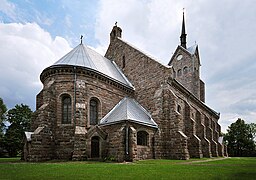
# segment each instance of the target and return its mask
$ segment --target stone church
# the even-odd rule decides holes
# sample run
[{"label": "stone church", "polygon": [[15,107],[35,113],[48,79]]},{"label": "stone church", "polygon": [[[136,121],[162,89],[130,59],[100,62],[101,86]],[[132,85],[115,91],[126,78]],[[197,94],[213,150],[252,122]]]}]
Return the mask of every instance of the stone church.
[{"label": "stone church", "polygon": [[167,65],[163,65],[126,41],[122,37],[122,29],[115,24],[110,34],[110,43],[104,57],[81,42],[81,43],[59,60],[49,67],[45,68],[39,77],[43,84],[43,88],[36,97],[36,111],[32,120],[32,132],[25,132],[24,158],[28,161],[42,161],[54,159],[73,160],[88,160],[93,159],[100,160],[109,159],[119,161],[130,161],[144,159],[182,159],[224,156],[226,152],[224,146],[220,140],[221,127],[218,123],[219,114],[205,104],[205,84],[200,78],[200,58],[198,44],[187,48],[184,13],[183,18],[180,42]]}]

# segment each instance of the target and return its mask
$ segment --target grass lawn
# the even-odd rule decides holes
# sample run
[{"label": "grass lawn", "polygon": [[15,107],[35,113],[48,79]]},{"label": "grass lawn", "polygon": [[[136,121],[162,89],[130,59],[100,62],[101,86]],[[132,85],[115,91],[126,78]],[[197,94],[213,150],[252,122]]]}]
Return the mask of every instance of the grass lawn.
[{"label": "grass lawn", "polygon": [[78,162],[58,162],[54,161],[41,163],[30,163],[18,161],[17,159],[11,159],[5,158],[0,160],[0,179],[74,179],[72,180],[80,179],[208,179],[256,179],[256,158],[228,158],[221,160],[207,161],[210,159],[204,159],[199,162],[199,159],[193,159],[188,161],[176,160],[147,160],[130,163],[110,163],[86,161]]}]

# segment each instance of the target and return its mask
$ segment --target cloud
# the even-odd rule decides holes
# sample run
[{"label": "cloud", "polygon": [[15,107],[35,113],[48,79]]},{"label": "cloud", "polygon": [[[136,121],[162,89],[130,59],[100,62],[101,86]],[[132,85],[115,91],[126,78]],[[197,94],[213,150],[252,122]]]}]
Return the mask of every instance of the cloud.
[{"label": "cloud", "polygon": [[0,77],[1,86],[0,89],[0,97],[2,97],[9,108],[13,107],[16,103],[24,103],[30,105],[33,109],[35,106],[35,97],[42,87],[39,78],[39,76],[43,69],[51,65],[71,49],[66,40],[57,36],[53,40],[49,33],[44,30],[38,25],[35,23],[28,23],[24,24],[16,23],[12,23],[8,24],[0,23],[0,52],[1,56]]},{"label": "cloud", "polygon": [[250,1],[226,0],[220,2],[214,1],[204,1],[200,0],[190,1],[183,0],[179,1],[169,0],[160,0],[142,1],[128,0],[124,2],[116,0],[100,0],[96,18],[95,31],[95,37],[100,42],[97,49],[106,49],[109,42],[109,34],[116,20],[122,29],[122,38],[146,52],[154,56],[163,64],[167,64],[178,44],[180,35],[182,15],[182,8],[185,8],[185,15],[188,46],[193,45],[196,41],[199,45],[200,56],[202,65],[201,70],[201,78],[206,82],[206,103],[212,108],[221,113],[221,117],[219,121],[224,132],[228,125],[240,117],[250,122],[255,121],[254,117],[256,108],[255,102],[256,76],[256,47],[254,44],[256,40],[255,34],[256,30],[256,13],[255,9],[256,5]]}]

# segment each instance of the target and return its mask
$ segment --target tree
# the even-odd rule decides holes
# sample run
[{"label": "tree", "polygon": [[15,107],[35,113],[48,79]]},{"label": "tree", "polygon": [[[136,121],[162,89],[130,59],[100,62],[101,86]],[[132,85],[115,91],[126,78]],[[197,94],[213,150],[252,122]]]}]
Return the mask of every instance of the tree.
[{"label": "tree", "polygon": [[229,155],[232,156],[255,156],[255,144],[252,131],[256,132],[255,131],[255,129],[253,130],[253,125],[246,124],[245,121],[239,118],[235,123],[233,123],[228,127],[227,134],[225,134],[224,139],[227,143],[227,147]]},{"label": "tree", "polygon": [[24,131],[29,131],[31,118],[33,112],[32,111],[29,107],[29,106],[21,104],[22,105],[17,105],[12,109],[8,111],[6,116],[11,125],[8,128],[5,135],[4,140],[5,147],[8,152],[9,156],[12,157],[17,156],[18,153],[22,152],[23,146]]},{"label": "tree", "polygon": [[253,137],[254,141],[256,141],[256,124],[254,123],[250,123],[249,126],[249,130]]},{"label": "tree", "polygon": [[0,99],[0,134],[3,135],[3,133],[5,126],[4,122],[5,120],[5,114],[7,110],[6,106],[3,101],[1,97]]},{"label": "tree", "polygon": [[0,157],[4,156],[3,155],[4,149],[3,143],[4,145],[4,135],[5,125],[4,123],[6,119],[5,115],[7,110],[6,106],[3,101],[1,97],[0,99]]}]

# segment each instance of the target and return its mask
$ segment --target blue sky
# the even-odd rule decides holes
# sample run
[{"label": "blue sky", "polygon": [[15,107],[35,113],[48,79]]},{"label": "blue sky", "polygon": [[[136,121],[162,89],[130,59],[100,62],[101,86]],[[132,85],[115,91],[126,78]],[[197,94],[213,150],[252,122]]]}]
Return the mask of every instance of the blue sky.
[{"label": "blue sky", "polygon": [[249,122],[255,122],[256,112],[256,38],[255,34],[256,30],[256,4],[251,0],[224,0],[220,1],[210,0],[205,1],[199,0],[124,0],[80,0],[0,0],[0,84],[0,95],[9,108],[21,103],[27,104],[35,111],[35,96],[42,88],[39,76],[43,69],[51,65],[78,44],[80,40],[80,35],[84,36],[85,43],[104,55],[109,42],[109,34],[116,20],[123,31],[123,39],[154,57],[161,63],[166,65],[169,61],[179,42],[182,14],[182,9],[185,9],[188,46],[198,43],[201,61],[201,78],[206,82],[206,104],[222,114],[219,121],[222,126],[223,131],[239,117]]}]

